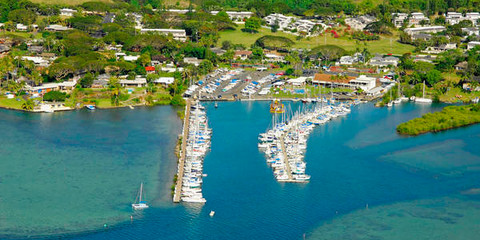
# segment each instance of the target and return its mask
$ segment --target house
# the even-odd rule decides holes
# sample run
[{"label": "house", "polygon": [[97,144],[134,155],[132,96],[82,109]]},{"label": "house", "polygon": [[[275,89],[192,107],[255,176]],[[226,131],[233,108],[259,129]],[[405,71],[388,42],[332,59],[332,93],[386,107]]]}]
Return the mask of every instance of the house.
[{"label": "house", "polygon": [[248,58],[252,53],[252,51],[242,50],[236,50],[234,54],[234,59],[239,59],[244,60],[248,59]]},{"label": "house", "polygon": [[16,27],[17,31],[27,31],[28,29],[28,27],[27,26],[20,23],[19,23],[15,25],[17,26]]},{"label": "house", "polygon": [[24,86],[24,90],[28,93],[32,95],[39,95],[41,96],[51,91],[59,91],[67,93],[70,93],[74,88],[76,84],[76,81],[64,81],[66,82],[58,83],[45,83],[39,86],[33,87],[29,85]]},{"label": "house", "polygon": [[225,50],[220,48],[210,48],[210,50],[214,53],[219,56],[221,56],[228,51]]},{"label": "house", "polygon": [[180,41],[184,42],[187,40],[186,31],[183,29],[150,29],[142,28],[140,31],[142,34],[150,32],[155,33],[166,35],[172,35],[174,39]]},{"label": "house", "polygon": [[43,52],[44,51],[44,47],[42,46],[41,46],[32,45],[28,46],[28,51],[32,53],[36,53],[38,54]]},{"label": "house", "polygon": [[463,31],[466,35],[471,36],[479,36],[480,34],[479,28],[462,28],[462,33]]},{"label": "house", "polygon": [[453,25],[457,24],[464,19],[462,14],[457,12],[447,12],[446,17],[446,22],[451,25]]},{"label": "house", "polygon": [[184,63],[189,64],[193,64],[195,66],[199,66],[199,64],[204,60],[200,59],[199,59],[195,57],[185,57],[183,60]]},{"label": "house", "polygon": [[376,21],[376,17],[366,15],[364,16],[353,17],[347,18],[345,19],[345,23],[351,27],[352,29],[361,31],[362,30],[369,24],[375,21]]},{"label": "house", "polygon": [[400,60],[399,59],[399,58],[391,56],[383,57],[378,55],[369,60],[371,61],[368,63],[373,66],[382,67],[387,67],[391,65],[392,66],[397,66]]},{"label": "house", "polygon": [[423,52],[433,54],[437,54],[450,50],[458,48],[456,43],[449,43],[447,44],[442,44],[438,46],[435,46],[429,47]]},{"label": "house", "polygon": [[123,87],[144,87],[147,85],[147,81],[146,78],[139,77],[137,76],[134,80],[130,80],[124,79],[119,80],[120,85]]},{"label": "house", "polygon": [[[290,79],[286,81],[287,83],[292,85],[295,86],[300,86],[305,85],[306,82],[309,78],[305,77],[297,77],[299,78],[291,79]],[[311,79],[311,76],[310,78]]]},{"label": "house", "polygon": [[464,61],[462,62],[461,62],[457,64],[453,67],[455,67],[455,70],[459,71],[463,71],[467,69],[468,65],[468,62]]},{"label": "house", "polygon": [[468,43],[467,46],[467,50],[470,50],[476,47],[476,46],[480,46],[480,42],[476,41],[472,41]]},{"label": "house", "polygon": [[355,77],[350,76],[346,75],[334,75],[332,74],[316,73],[312,81],[312,83],[322,85],[326,87],[344,87],[349,88],[352,86],[348,83],[357,77]]},{"label": "house", "polygon": [[465,16],[466,20],[470,20],[473,24],[474,25],[479,25],[480,15],[480,13],[478,12],[470,12],[465,14],[467,15]]},{"label": "house", "polygon": [[68,28],[68,27],[56,24],[51,24],[53,25],[50,25],[44,28],[44,30],[49,31],[55,31],[53,32],[64,31],[70,30],[73,28]]},{"label": "house", "polygon": [[72,16],[76,13],[77,13],[77,10],[67,8],[63,8],[61,9],[60,10],[60,15],[63,16],[67,16],[71,17]]},{"label": "house", "polygon": [[[235,20],[239,20],[241,21],[245,19],[250,18],[253,14],[253,12],[245,11],[238,11],[240,12],[232,11],[226,11],[226,12],[230,19]],[[217,15],[219,11],[211,11],[210,13],[213,15]]]},{"label": "house", "polygon": [[296,21],[296,18],[294,17],[289,16],[285,16],[282,14],[274,13],[265,17],[264,20],[266,23],[269,26],[277,24],[279,26],[279,30],[282,30],[288,27],[291,23]]},{"label": "house", "polygon": [[419,40],[429,41],[432,37],[432,35],[431,34],[423,33],[419,33],[411,35],[411,37],[412,41]]},{"label": "house", "polygon": [[103,17],[102,22],[103,23],[113,23],[115,19],[116,15],[115,17],[115,14],[111,13],[108,13]]},{"label": "house", "polygon": [[8,45],[4,44],[0,44],[0,54],[1,54],[9,52],[11,47]]},{"label": "house", "polygon": [[425,17],[423,13],[419,12],[414,12],[413,14],[412,12],[409,18],[409,25],[413,25],[417,26],[420,25],[420,22],[423,21],[429,22],[430,21],[429,18]]},{"label": "house", "polygon": [[355,63],[356,61],[357,63],[357,59],[351,56],[342,56],[339,61],[338,64],[341,65],[351,65]]},{"label": "house", "polygon": [[123,58],[125,61],[134,62],[132,61],[137,61],[140,56],[136,55],[137,56],[124,55]]},{"label": "house", "polygon": [[404,22],[408,20],[408,14],[404,13],[392,13],[392,22],[397,28],[402,26]]},{"label": "house", "polygon": [[161,85],[167,86],[174,83],[175,80],[174,77],[161,77],[152,81],[154,82],[152,83],[159,84],[163,84]]},{"label": "house", "polygon": [[434,55],[416,55],[414,56],[413,57],[413,61],[416,62],[422,61],[423,62],[433,63],[433,62],[436,58],[436,56]]},{"label": "house", "polygon": [[167,63],[169,60],[170,59],[162,55],[154,55],[152,56],[151,57],[151,61],[152,65],[158,65]]},{"label": "house", "polygon": [[376,87],[376,82],[377,82],[375,77],[368,77],[365,75],[361,75],[355,79],[351,80],[350,81],[351,86],[357,89],[362,89],[365,91],[371,90],[372,89]]},{"label": "house", "polygon": [[48,67],[50,65],[50,61],[41,57],[26,56],[22,56],[22,60],[32,61],[36,66],[41,67]]},{"label": "house", "polygon": [[403,31],[411,36],[414,34],[421,33],[436,33],[441,32],[446,30],[447,29],[443,26],[430,26],[426,27],[421,27],[407,28]]},{"label": "house", "polygon": [[265,61],[270,62],[285,62],[284,56],[281,55],[275,52],[268,52],[270,53],[265,53]]},{"label": "house", "polygon": [[148,75],[150,73],[155,73],[155,69],[156,70],[154,66],[146,66],[145,69]]},{"label": "house", "polygon": [[380,86],[378,87],[376,87],[372,89],[368,90],[365,92],[367,96],[372,97],[378,97],[382,96],[386,89]]}]

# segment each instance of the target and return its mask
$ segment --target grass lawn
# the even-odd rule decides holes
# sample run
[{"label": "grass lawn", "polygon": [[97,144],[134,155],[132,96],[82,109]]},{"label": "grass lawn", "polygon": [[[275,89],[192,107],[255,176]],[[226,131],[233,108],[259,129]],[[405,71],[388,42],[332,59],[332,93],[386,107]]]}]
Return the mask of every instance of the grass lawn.
[{"label": "grass lawn", "polygon": [[459,87],[458,87],[450,89],[446,94],[440,96],[439,98],[441,102],[453,102],[451,103],[460,102],[469,102],[477,97],[480,97],[480,92],[463,92],[461,88]]},{"label": "grass lawn", "polygon": [[[0,97],[0,107],[9,108],[18,109],[22,109],[22,105],[25,101],[21,98],[15,98],[11,99],[8,99],[4,97]],[[17,99],[20,99],[20,101],[15,100]]]},{"label": "grass lawn", "polygon": [[110,3],[114,1],[110,0],[67,0],[31,0],[31,2],[36,3],[50,4],[67,5],[78,5],[82,4],[86,2],[90,2],[94,1]]},{"label": "grass lawn", "polygon": [[[261,37],[267,35],[281,36],[289,38],[295,42],[293,48],[306,48],[311,49],[317,46],[328,44],[337,45],[349,51],[355,50],[356,46],[356,41],[347,38],[349,36],[337,38],[333,38],[330,33],[325,36],[319,36],[297,40],[295,35],[282,32],[271,33],[271,29],[261,28],[258,33],[254,34],[242,32],[240,25],[236,30],[232,30],[220,32],[220,38],[217,44],[221,45],[222,41],[228,40],[235,44],[242,44],[248,47]],[[384,53],[401,54],[414,51],[414,47],[410,45],[402,44],[396,41],[398,38],[396,33],[390,37],[381,36],[381,40],[366,42],[368,50],[372,53]],[[364,47],[363,42],[360,42],[359,48],[361,49]]]},{"label": "grass lawn", "polygon": [[[301,87],[297,87],[287,86],[285,87],[277,88],[273,88],[271,89],[271,93],[268,95],[270,96],[278,98],[304,98],[306,94],[302,94],[296,93],[293,91],[296,89],[306,89],[308,93],[308,97],[318,97],[320,93],[321,94],[326,94],[331,93],[332,89],[334,93],[343,92],[352,92],[352,90],[347,88],[332,88],[334,89],[325,88],[319,89],[321,88],[313,86]],[[279,92],[276,95],[275,92]]]}]

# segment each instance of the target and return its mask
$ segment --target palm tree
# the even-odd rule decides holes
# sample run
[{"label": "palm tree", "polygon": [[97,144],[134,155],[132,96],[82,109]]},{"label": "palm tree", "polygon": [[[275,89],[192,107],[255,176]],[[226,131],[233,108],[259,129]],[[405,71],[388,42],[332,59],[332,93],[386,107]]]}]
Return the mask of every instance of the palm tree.
[{"label": "palm tree", "polygon": [[35,104],[32,99],[27,99],[25,103],[22,104],[22,109],[29,111],[33,110],[33,109],[35,106]]}]

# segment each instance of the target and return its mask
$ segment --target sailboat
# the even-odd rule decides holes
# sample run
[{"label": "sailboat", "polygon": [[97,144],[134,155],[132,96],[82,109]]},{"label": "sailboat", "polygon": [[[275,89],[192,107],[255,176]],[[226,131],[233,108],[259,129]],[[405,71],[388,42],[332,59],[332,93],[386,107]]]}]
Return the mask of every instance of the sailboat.
[{"label": "sailboat", "polygon": [[398,83],[397,93],[398,91],[398,98],[394,99],[393,102],[395,104],[400,104],[402,101],[401,97],[400,80]]},{"label": "sailboat", "polygon": [[140,188],[139,193],[138,193],[135,201],[132,205],[132,208],[135,210],[141,210],[149,207],[146,202],[142,200],[143,190],[143,183],[142,181]]},{"label": "sailboat", "polygon": [[425,80],[423,83],[423,91],[422,98],[415,98],[415,102],[422,103],[432,103],[432,100],[427,98],[425,98]]},{"label": "sailboat", "polygon": [[392,95],[392,91],[390,91],[390,99],[388,100],[391,100],[387,103],[387,107],[392,107],[393,106]]}]

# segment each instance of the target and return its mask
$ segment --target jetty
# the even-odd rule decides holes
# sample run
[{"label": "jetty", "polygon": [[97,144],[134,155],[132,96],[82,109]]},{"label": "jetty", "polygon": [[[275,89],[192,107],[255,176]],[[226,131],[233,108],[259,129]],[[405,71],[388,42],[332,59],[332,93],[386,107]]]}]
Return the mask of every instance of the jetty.
[{"label": "jetty", "polygon": [[182,141],[180,157],[178,164],[177,179],[174,192],[173,201],[176,202],[205,203],[206,201],[202,194],[202,189],[203,177],[206,176],[203,172],[203,163],[205,155],[210,148],[210,144],[211,130],[208,126],[205,109],[199,102],[192,102],[188,99],[185,114],[185,119],[182,136]]},{"label": "jetty", "polygon": [[183,127],[182,134],[182,141],[180,151],[180,157],[178,162],[177,177],[174,193],[173,200],[174,203],[179,203],[181,199],[181,192],[184,172],[184,168],[186,152],[186,148],[189,130],[189,120],[190,116],[191,100],[187,98],[186,103],[185,110]]},{"label": "jetty", "polygon": [[324,99],[318,104],[313,102],[312,105],[305,105],[304,109],[289,117],[282,116],[283,121],[275,123],[277,114],[273,116],[273,120],[272,128],[265,133],[260,134],[258,147],[263,150],[267,157],[267,162],[274,170],[274,175],[277,181],[282,182],[297,182],[304,183],[310,181],[310,176],[305,173],[306,167],[304,160],[304,156],[306,149],[307,138],[316,125],[323,124],[335,117],[347,115],[350,111],[350,107],[342,103],[336,105],[332,100],[329,105],[324,106],[324,103],[328,100]]}]

